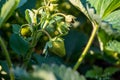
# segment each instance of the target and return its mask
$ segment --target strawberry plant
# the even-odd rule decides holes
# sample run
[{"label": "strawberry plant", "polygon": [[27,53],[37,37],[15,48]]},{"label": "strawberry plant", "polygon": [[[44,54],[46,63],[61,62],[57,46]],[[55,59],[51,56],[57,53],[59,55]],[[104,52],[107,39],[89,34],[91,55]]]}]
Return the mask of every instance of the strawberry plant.
[{"label": "strawberry plant", "polygon": [[0,0],[0,54],[1,52],[0,61],[0,78],[3,80],[34,80],[88,80],[116,80],[120,72],[119,68],[120,62],[120,49],[119,51],[120,45],[119,25],[120,15],[119,17],[120,11],[120,0],[97,0],[99,1],[91,0],[34,0]]},{"label": "strawberry plant", "polygon": [[[93,30],[91,36],[85,49],[83,52],[83,57],[85,56],[91,44],[91,42],[92,42],[95,35],[97,33],[98,38],[101,50],[106,52],[106,55],[108,50],[108,54],[110,50],[111,54],[114,54],[114,52],[117,52],[118,55],[119,53],[117,49],[113,49],[113,47],[114,45],[112,44],[112,40],[114,42],[115,42],[114,39],[118,39],[116,38],[120,36],[118,35],[119,36],[114,35],[118,33],[119,35],[118,25],[119,21],[117,24],[117,20],[119,20],[119,17],[116,18],[116,14],[120,13],[119,12],[119,3],[120,5],[119,1],[115,0],[116,1],[109,0],[111,1],[107,1],[105,0],[96,2],[93,0],[87,0],[85,5],[87,7],[84,7],[83,3],[82,5],[82,1],[80,2],[79,0],[75,1],[76,0],[70,0],[73,5],[74,5],[86,15],[91,22],[93,27]],[[81,58],[79,60],[78,65],[80,64],[82,60],[82,55]],[[119,46],[119,44],[116,44],[116,47]],[[104,37],[108,37],[109,38],[104,38]],[[106,5],[107,3],[107,7]],[[109,42],[110,40],[111,42]],[[111,45],[113,45],[112,47]],[[118,5],[115,5],[116,4]],[[116,22],[113,22],[114,21]],[[77,65],[76,66],[77,68]]]}]

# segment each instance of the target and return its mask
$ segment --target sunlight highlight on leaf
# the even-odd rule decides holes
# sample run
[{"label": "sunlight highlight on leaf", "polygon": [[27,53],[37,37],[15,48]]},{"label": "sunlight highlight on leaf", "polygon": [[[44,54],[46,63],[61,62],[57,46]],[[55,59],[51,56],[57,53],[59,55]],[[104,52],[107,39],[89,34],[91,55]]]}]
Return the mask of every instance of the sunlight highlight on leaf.
[{"label": "sunlight highlight on leaf", "polygon": [[4,22],[11,16],[14,10],[15,10],[19,3],[19,0],[8,0],[3,6],[1,10],[0,17],[0,28]]}]

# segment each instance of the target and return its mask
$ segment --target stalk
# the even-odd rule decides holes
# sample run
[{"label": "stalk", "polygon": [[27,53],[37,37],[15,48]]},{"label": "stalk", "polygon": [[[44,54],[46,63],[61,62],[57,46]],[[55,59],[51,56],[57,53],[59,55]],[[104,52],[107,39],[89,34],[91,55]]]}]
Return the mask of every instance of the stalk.
[{"label": "stalk", "polygon": [[[34,31],[32,37],[32,41],[30,45],[30,47],[23,61],[24,61],[22,68],[23,67],[25,69],[26,69],[29,62],[31,58],[32,53],[34,52],[34,48],[36,45],[38,37],[36,36],[40,33],[38,31]],[[47,19],[42,27],[42,31],[45,33],[46,33],[44,30],[48,23]]]},{"label": "stalk", "polygon": [[34,32],[32,39],[32,41],[30,45],[30,47],[23,61],[24,61],[23,66],[21,66],[25,69],[26,69],[29,62],[31,58],[31,56],[33,52],[35,46],[37,42],[36,38],[37,34],[37,32]]},{"label": "stalk", "polygon": [[9,69],[10,73],[9,76],[10,74],[10,80],[15,80],[13,69],[11,59],[10,61],[10,57],[5,45],[5,44],[1,36],[0,37],[0,44],[4,54],[5,54],[5,55]]},{"label": "stalk", "polygon": [[47,25],[49,21],[47,19],[42,27],[42,30],[44,30]]},{"label": "stalk", "polygon": [[59,15],[65,17],[66,17],[66,15],[62,13],[56,13],[51,16],[53,17],[58,16]]},{"label": "stalk", "polygon": [[82,62],[88,51],[93,41],[97,31],[99,27],[98,24],[97,24],[93,22],[92,24],[93,26],[93,30],[90,37],[88,42],[86,46],[78,60],[73,68],[73,70],[77,70]]}]

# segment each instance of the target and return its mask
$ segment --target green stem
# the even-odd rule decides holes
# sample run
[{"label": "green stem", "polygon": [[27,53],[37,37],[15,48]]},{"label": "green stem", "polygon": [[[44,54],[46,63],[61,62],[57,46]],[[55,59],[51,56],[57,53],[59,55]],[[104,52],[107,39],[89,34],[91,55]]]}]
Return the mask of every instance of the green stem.
[{"label": "green stem", "polygon": [[21,66],[25,69],[26,69],[29,62],[31,58],[31,56],[33,52],[35,46],[37,42],[36,38],[37,34],[37,32],[34,32],[32,39],[32,41],[30,45],[30,47],[23,61],[24,61],[23,66]]},{"label": "green stem", "polygon": [[73,69],[73,70],[77,70],[80,65],[82,62],[82,61],[87,53],[93,41],[95,36],[98,29],[98,24],[94,23],[92,23],[93,27],[93,30],[90,37],[88,42],[86,46],[78,60]]},{"label": "green stem", "polygon": [[49,33],[45,30],[39,30],[37,31],[38,33],[41,32],[45,33],[48,37],[49,39],[53,39],[52,38]]},{"label": "green stem", "polygon": [[47,25],[49,21],[47,20],[46,20],[42,28],[43,31]]},{"label": "green stem", "polygon": [[44,0],[44,4],[47,5],[47,1],[45,0]]},{"label": "green stem", "polygon": [[65,17],[66,17],[66,15],[62,13],[56,13],[51,16],[54,17],[58,15]]},{"label": "green stem", "polygon": [[15,80],[13,69],[11,59],[10,61],[10,57],[5,45],[3,40],[1,36],[0,37],[0,44],[4,54],[5,54],[5,55],[9,69],[10,73],[10,80]]},{"label": "green stem", "polygon": [[[40,33],[38,31],[34,31],[32,37],[32,43],[31,41],[30,47],[23,61],[24,61],[23,66],[22,66],[24,69],[28,67],[27,66],[31,58],[31,56],[33,52],[34,48],[36,45],[38,37],[36,36]],[[47,19],[42,27],[42,31],[43,31],[47,34],[44,30],[47,25],[49,21]]]}]

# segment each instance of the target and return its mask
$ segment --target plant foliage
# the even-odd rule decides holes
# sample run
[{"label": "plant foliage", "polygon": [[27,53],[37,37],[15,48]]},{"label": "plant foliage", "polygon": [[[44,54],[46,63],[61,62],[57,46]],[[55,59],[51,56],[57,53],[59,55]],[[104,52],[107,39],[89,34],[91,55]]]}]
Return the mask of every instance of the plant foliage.
[{"label": "plant foliage", "polygon": [[61,0],[0,0],[0,79],[3,80],[88,80],[116,80],[119,76],[120,68],[119,70],[120,60],[120,27],[119,29],[120,23],[120,1],[118,0]]}]

